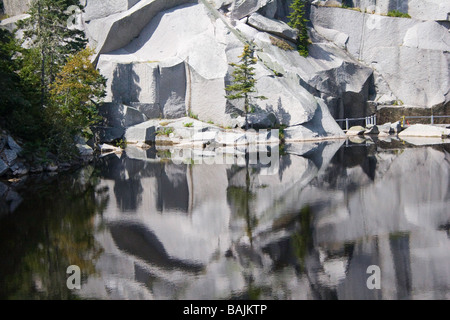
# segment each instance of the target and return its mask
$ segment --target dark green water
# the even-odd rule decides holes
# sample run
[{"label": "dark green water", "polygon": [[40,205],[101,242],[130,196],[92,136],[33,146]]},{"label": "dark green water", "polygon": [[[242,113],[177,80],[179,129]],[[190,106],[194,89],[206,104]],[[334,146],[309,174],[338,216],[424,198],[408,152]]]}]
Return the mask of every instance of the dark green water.
[{"label": "dark green water", "polygon": [[[196,164],[191,161],[179,165],[157,157],[171,154],[129,149],[127,154],[106,156],[93,165],[77,172],[50,177],[34,177],[12,188],[6,183],[1,184],[0,219],[0,299],[450,299],[450,145],[418,146],[395,140],[388,142],[355,144],[342,141],[287,146],[271,166],[237,161],[233,164]],[[75,264],[81,268],[81,290],[68,290],[66,268]],[[376,265],[381,269],[380,290],[367,288],[368,267]]]}]

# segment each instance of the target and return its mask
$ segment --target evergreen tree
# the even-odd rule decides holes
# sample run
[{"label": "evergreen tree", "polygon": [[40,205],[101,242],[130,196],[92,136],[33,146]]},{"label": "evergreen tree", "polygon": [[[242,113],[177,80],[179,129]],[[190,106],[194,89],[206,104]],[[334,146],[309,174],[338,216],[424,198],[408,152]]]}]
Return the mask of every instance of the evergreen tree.
[{"label": "evergreen tree", "polygon": [[64,63],[69,55],[74,53],[84,48],[87,42],[82,31],[74,28],[69,28],[67,22],[69,18],[67,10],[71,5],[79,5],[78,0],[33,0],[28,11],[31,17],[18,23],[18,28],[24,29],[24,39],[27,45],[38,52],[38,60],[33,64],[40,67],[36,72],[40,76],[41,105],[44,105],[48,96],[48,88],[53,81],[60,68]]},{"label": "evergreen tree", "polygon": [[0,108],[0,116],[5,118],[11,114],[14,109],[14,106],[19,105],[24,105],[28,103],[23,95],[20,78],[17,72],[20,68],[20,64],[18,60],[13,57],[17,54],[18,47],[12,34],[6,30],[0,28]]},{"label": "evergreen tree", "polygon": [[[244,46],[243,53],[239,56],[240,60],[240,64],[232,63],[229,65],[235,68],[232,74],[233,78],[233,84],[227,86],[225,91],[233,93],[226,96],[227,99],[231,100],[240,99],[244,99],[245,119],[245,128],[248,129],[248,115],[250,108],[250,102],[251,94],[256,92],[255,86],[256,82],[255,77],[254,79],[255,74],[253,65],[257,64],[257,60],[254,56],[254,51],[249,44]],[[255,96],[252,98],[264,100],[268,98],[262,96]]]},{"label": "evergreen tree", "polygon": [[290,8],[292,11],[290,15],[288,16],[289,20],[288,25],[293,28],[298,30],[298,36],[297,43],[299,54],[307,58],[308,54],[308,43],[309,41],[307,29],[307,25],[308,21],[306,17],[305,0],[294,0],[291,5]]}]

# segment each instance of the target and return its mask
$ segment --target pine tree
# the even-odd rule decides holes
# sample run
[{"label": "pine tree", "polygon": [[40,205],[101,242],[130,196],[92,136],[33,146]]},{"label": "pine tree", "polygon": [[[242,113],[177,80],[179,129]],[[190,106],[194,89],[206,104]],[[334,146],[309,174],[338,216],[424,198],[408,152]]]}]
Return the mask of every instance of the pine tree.
[{"label": "pine tree", "polygon": [[233,79],[233,84],[226,87],[226,91],[233,93],[226,96],[227,99],[231,100],[240,99],[244,99],[245,119],[245,128],[248,129],[248,115],[250,108],[250,98],[265,100],[267,98],[263,96],[256,96],[252,97],[251,94],[256,92],[255,86],[256,82],[255,77],[254,79],[255,74],[253,65],[257,64],[257,60],[254,56],[254,51],[251,46],[248,44],[244,46],[243,53],[239,56],[240,60],[240,64],[232,63],[229,64],[236,69],[232,72]]},{"label": "pine tree", "polygon": [[298,30],[298,36],[297,43],[299,54],[307,58],[308,54],[308,44],[309,40],[308,36],[307,27],[308,20],[306,17],[305,0],[294,0],[291,5],[290,8],[292,11],[290,15],[288,16],[289,20],[288,25],[293,28]]},{"label": "pine tree", "polygon": [[69,29],[68,24],[69,15],[66,10],[72,5],[79,5],[78,0],[33,0],[28,11],[31,17],[18,23],[18,28],[24,29],[24,40],[30,48],[38,50],[39,54],[38,59],[35,64],[39,66],[39,70],[35,71],[40,74],[41,105],[44,105],[48,96],[48,88],[53,81],[60,68],[65,62],[68,56],[82,49],[86,46],[87,41],[82,31],[74,28]]},{"label": "pine tree", "polygon": [[0,108],[0,117],[8,118],[16,106],[22,106],[28,103],[24,97],[19,75],[17,73],[20,67],[19,60],[14,58],[18,50],[18,48],[14,36],[8,31],[4,29],[0,29]]}]

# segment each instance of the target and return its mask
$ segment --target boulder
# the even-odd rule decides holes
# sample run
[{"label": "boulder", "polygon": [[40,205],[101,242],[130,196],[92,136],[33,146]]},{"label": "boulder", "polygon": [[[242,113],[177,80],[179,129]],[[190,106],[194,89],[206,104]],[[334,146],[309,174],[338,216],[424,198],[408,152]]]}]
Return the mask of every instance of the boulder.
[{"label": "boulder", "polygon": [[378,126],[374,125],[368,125],[364,133],[366,135],[378,135],[380,132]]},{"label": "boulder", "polygon": [[78,143],[76,146],[79,152],[79,155],[84,158],[88,158],[93,156],[94,152],[94,151],[91,147],[86,144],[82,144]]},{"label": "boulder", "polygon": [[22,151],[22,147],[19,146],[14,139],[10,136],[8,136],[7,141],[9,148],[14,151],[18,154],[20,154]]},{"label": "boulder", "polygon": [[382,135],[386,134],[388,135],[393,131],[391,127],[392,124],[390,123],[385,123],[385,124],[377,126],[379,131],[379,134]]},{"label": "boulder", "polygon": [[[276,116],[272,113],[262,112],[257,112],[255,113],[249,113],[248,116],[248,124],[250,128],[257,129],[262,129],[273,128],[278,124],[278,120]],[[243,126],[241,126],[241,128],[245,127],[245,117]]]},{"label": "boulder", "polygon": [[24,163],[20,162],[19,162],[15,164],[11,167],[11,170],[14,176],[23,176],[28,174],[29,172],[29,168]]},{"label": "boulder", "polygon": [[247,16],[257,11],[266,6],[271,5],[273,6],[275,1],[273,0],[235,0],[232,5],[230,11],[231,9],[231,17],[234,19],[239,20],[246,16]]},{"label": "boulder", "polygon": [[120,147],[116,147],[108,144],[102,144],[98,147],[100,147],[100,151],[103,153],[109,153],[111,152],[116,153],[122,153],[123,151]]},{"label": "boulder", "polygon": [[391,124],[391,132],[396,133],[397,133],[401,132],[403,128],[402,129],[401,122],[399,121],[396,122]]},{"label": "boulder", "polygon": [[101,143],[111,143],[124,137],[125,132],[124,128],[118,127],[96,127],[92,129],[97,140]]},{"label": "boulder", "polygon": [[162,111],[159,103],[148,103],[134,102],[130,102],[130,106],[134,108],[140,112],[144,115],[149,119],[154,119],[161,118],[163,117],[163,113]]},{"label": "boulder", "polygon": [[157,127],[159,126],[159,121],[154,120],[150,120],[145,122],[138,125],[133,126],[127,129],[125,133],[125,140],[129,143],[133,143],[144,142],[146,143],[154,141],[155,139]]},{"label": "boulder", "polygon": [[318,103],[319,107],[316,112],[312,120],[306,124],[289,127],[284,130],[285,140],[287,142],[304,141],[320,139],[337,138],[341,138],[346,137],[344,133],[337,123],[333,119],[326,104],[322,99],[318,99]]},{"label": "boulder", "polygon": [[323,6],[332,7],[341,7],[342,3],[342,0],[341,1],[333,0],[328,0],[324,1],[321,1],[321,3]]},{"label": "boulder", "polygon": [[359,135],[363,135],[365,133],[366,129],[364,127],[360,126],[353,126],[347,130],[346,135],[351,136]]},{"label": "boulder", "polygon": [[296,43],[298,34],[297,31],[290,27],[285,23],[281,21],[274,19],[270,19],[258,13],[253,13],[248,17],[247,23],[251,26],[260,31],[267,32],[273,34],[291,41]]},{"label": "boulder", "polygon": [[5,159],[9,166],[13,166],[16,161],[18,157],[16,151],[14,150],[8,149],[4,149],[3,152]]},{"label": "boulder", "polygon": [[44,170],[48,172],[56,172],[58,169],[58,165],[57,165],[53,163],[50,163],[45,166]]},{"label": "boulder", "polygon": [[104,103],[99,109],[99,114],[104,118],[106,126],[125,128],[144,122],[148,120],[143,114],[136,109],[126,105],[119,103]]},{"label": "boulder", "polygon": [[415,124],[407,128],[401,132],[397,135],[401,138],[404,137],[439,137],[448,136],[450,133],[450,129],[448,129],[441,127],[436,126],[419,124]]},{"label": "boulder", "polygon": [[9,169],[9,167],[1,158],[0,161],[0,176],[1,176],[6,173]]}]

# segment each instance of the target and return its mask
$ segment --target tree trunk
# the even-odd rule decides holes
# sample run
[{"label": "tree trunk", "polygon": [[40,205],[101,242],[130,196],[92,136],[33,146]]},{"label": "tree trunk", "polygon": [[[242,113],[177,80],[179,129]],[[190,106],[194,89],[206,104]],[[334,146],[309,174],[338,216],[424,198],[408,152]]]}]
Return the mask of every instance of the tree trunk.
[{"label": "tree trunk", "polygon": [[249,101],[248,96],[249,95],[245,94],[245,109],[244,107],[245,111],[245,129],[247,132],[249,124],[248,123],[248,117]]}]

